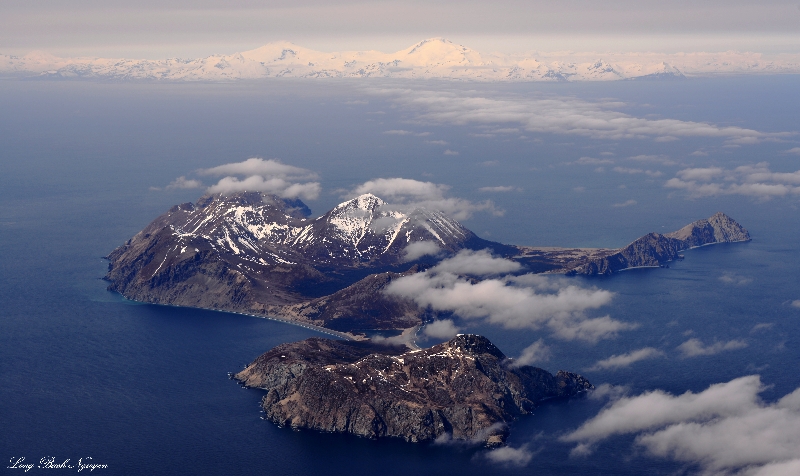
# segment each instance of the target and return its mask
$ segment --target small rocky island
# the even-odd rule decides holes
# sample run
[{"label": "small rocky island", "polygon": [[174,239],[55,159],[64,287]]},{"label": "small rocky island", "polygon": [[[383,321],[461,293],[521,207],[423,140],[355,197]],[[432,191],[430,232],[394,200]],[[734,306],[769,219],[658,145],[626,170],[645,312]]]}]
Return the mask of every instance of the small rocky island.
[{"label": "small rocky island", "polygon": [[543,400],[576,396],[594,388],[586,379],[574,373],[559,371],[556,375],[532,366],[517,366],[486,338],[478,335],[461,334],[449,341],[423,350],[409,350],[405,347],[381,345],[366,341],[345,341],[316,338],[280,345],[262,355],[235,376],[244,386],[266,390],[262,403],[267,419],[279,425],[333,432],[345,432],[370,438],[399,437],[412,442],[421,442],[450,439],[495,446],[502,445],[508,435],[508,424],[519,416],[528,414]]}]

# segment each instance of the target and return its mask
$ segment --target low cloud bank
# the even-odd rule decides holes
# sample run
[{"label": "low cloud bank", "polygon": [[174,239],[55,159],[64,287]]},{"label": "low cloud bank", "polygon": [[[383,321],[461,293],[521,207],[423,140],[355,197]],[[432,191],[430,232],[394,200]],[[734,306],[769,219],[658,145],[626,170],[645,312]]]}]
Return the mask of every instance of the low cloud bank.
[{"label": "low cloud bank", "polygon": [[658,141],[669,141],[684,138],[705,137],[722,139],[728,145],[751,144],[793,135],[792,133],[769,133],[732,126],[717,126],[712,124],[672,119],[650,119],[631,116],[619,111],[627,104],[617,101],[588,101],[572,97],[511,98],[492,98],[474,95],[468,92],[415,90],[409,89],[379,89],[374,93],[391,97],[398,104],[416,113],[418,122],[437,124],[472,125],[490,127],[499,125],[514,126],[524,132],[565,134],[612,140],[649,138]]},{"label": "low cloud bank", "polygon": [[345,195],[350,198],[367,193],[372,193],[390,202],[392,206],[405,211],[410,211],[416,208],[424,208],[441,211],[458,220],[468,219],[473,214],[480,211],[486,211],[496,215],[501,215],[505,212],[495,207],[493,201],[474,202],[464,199],[445,196],[450,187],[446,185],[403,178],[378,178],[364,183],[356,187]]},{"label": "low cloud bank", "polygon": [[562,441],[579,444],[571,451],[574,457],[592,453],[599,443],[612,436],[629,434],[636,435],[634,444],[644,448],[652,455],[698,465],[707,474],[770,475],[796,475],[800,469],[800,387],[771,405],[764,403],[758,395],[765,389],[758,375],[752,375],[713,385],[699,393],[688,392],[677,396],[658,390],[631,397],[622,397],[612,402],[596,416],[568,435],[562,437]]},{"label": "low cloud bank", "polygon": [[684,191],[691,198],[697,198],[730,195],[738,195],[749,196],[762,200],[768,200],[775,197],[800,196],[800,170],[793,172],[774,172],[769,169],[769,164],[765,162],[752,165],[741,166],[731,170],[719,167],[691,168],[680,170],[674,178],[670,179],[665,183],[664,187]]},{"label": "low cloud bank", "polygon": [[597,309],[611,302],[613,293],[595,288],[585,288],[575,284],[568,279],[529,274],[518,276],[507,274],[522,271],[520,263],[492,256],[488,251],[462,250],[452,258],[446,259],[429,270],[400,278],[391,283],[383,292],[413,300],[420,306],[438,312],[451,312],[465,320],[481,320],[508,328],[527,329],[548,329],[556,336],[565,340],[582,340],[591,342],[614,337],[621,331],[637,328],[636,324],[614,320],[609,315],[593,318],[588,316],[587,311]]}]

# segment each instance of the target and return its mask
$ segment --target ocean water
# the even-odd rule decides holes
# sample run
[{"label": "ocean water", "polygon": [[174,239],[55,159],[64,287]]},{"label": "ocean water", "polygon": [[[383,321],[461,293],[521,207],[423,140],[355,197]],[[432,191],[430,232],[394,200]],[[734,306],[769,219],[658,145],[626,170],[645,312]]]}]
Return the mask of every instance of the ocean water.
[{"label": "ocean water", "polygon": [[[614,299],[596,312],[639,326],[597,343],[560,340],[543,331],[507,329],[479,322],[459,321],[470,332],[484,333],[511,357],[541,337],[553,352],[544,369],[577,371],[596,383],[627,387],[633,395],[656,388],[676,394],[755,373],[769,386],[761,395],[769,403],[800,386],[800,309],[791,303],[800,298],[800,225],[797,195],[762,199],[734,194],[691,199],[662,185],[684,167],[734,167],[768,161],[773,172],[800,170],[800,156],[784,152],[799,145],[797,134],[735,148],[712,136],[657,143],[651,138],[598,138],[562,133],[531,133],[525,138],[490,132],[486,124],[436,122],[380,90],[407,87],[402,83],[292,82],[168,85],[152,83],[2,82],[0,86],[0,458],[5,472],[12,458],[35,462],[43,458],[108,464],[101,474],[389,474],[692,474],[699,467],[646,454],[628,436],[609,438],[589,457],[569,456],[573,446],[558,439],[601,411],[607,401],[595,397],[548,403],[511,426],[510,446],[529,448],[533,459],[523,467],[493,463],[482,448],[453,445],[419,445],[279,428],[259,418],[260,391],[241,388],[227,376],[277,344],[316,335],[303,328],[235,314],[130,303],[106,290],[104,256],[174,204],[197,199],[203,190],[163,190],[173,180],[194,170],[253,157],[275,158],[319,172],[324,194],[308,204],[317,215],[339,202],[346,191],[371,178],[399,176],[449,185],[449,194],[476,202],[491,199],[503,215],[478,212],[463,223],[482,237],[515,244],[619,247],[650,231],[669,231],[722,210],[750,229],[753,241],[691,249],[668,269],[638,269],[607,278],[571,278],[576,284],[613,291]],[[669,118],[772,132],[800,131],[797,77],[779,76],[677,82],[543,85],[491,85],[420,82],[412,87],[446,94],[492,98],[570,97],[586,101],[617,101],[615,108],[635,117]],[[616,370],[589,370],[598,360],[645,347],[659,348],[665,355]],[[685,358],[675,348],[691,337],[707,343],[741,340],[746,347],[705,356]],[[617,165],[658,170],[662,175],[615,173],[611,165],[584,166],[574,163],[582,157],[614,158]],[[637,165],[624,158],[648,154],[662,161]],[[491,194],[478,189],[489,186],[511,186],[512,192]]]}]

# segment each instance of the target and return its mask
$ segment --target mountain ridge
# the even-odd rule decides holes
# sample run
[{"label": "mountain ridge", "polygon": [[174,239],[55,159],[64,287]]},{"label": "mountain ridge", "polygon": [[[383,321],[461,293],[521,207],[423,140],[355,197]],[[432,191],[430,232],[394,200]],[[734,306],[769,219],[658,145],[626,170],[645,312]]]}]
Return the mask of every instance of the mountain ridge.
[{"label": "mountain ridge", "polygon": [[157,60],[88,57],[60,58],[45,52],[35,51],[23,56],[0,55],[0,74],[26,78],[183,81],[225,81],[276,78],[359,78],[440,79],[482,81],[603,81],[627,79],[681,79],[688,75],[764,73],[800,73],[800,55],[783,55],[769,61],[759,54],[738,52],[661,54],[651,53],[541,53],[516,55],[484,54],[440,37],[423,40],[394,53],[366,51],[320,52],[285,41],[273,42],[247,51],[189,59],[172,58]]}]

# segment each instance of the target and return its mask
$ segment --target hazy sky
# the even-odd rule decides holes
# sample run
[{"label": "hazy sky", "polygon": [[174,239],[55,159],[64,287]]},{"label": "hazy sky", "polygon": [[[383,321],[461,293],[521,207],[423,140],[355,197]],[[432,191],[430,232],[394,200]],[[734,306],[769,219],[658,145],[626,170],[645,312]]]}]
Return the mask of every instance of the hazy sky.
[{"label": "hazy sky", "polygon": [[721,51],[732,49],[768,52],[800,52],[800,0],[706,0],[622,0],[610,1],[574,0],[492,0],[441,1],[405,0],[362,1],[284,0],[235,0],[223,2],[207,0],[51,0],[47,1],[3,0],[0,6],[0,54],[18,54],[40,49],[63,55],[91,55],[159,58],[176,56],[193,57],[247,50],[278,39],[325,51],[352,49],[377,49],[388,52],[402,49],[424,38],[442,36],[483,52],[507,52],[572,50],[633,51]]}]

